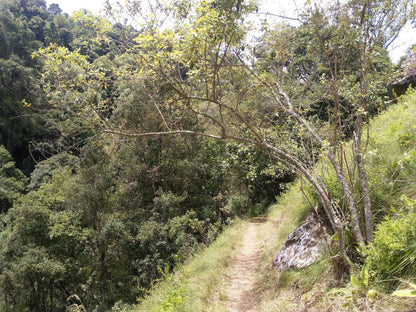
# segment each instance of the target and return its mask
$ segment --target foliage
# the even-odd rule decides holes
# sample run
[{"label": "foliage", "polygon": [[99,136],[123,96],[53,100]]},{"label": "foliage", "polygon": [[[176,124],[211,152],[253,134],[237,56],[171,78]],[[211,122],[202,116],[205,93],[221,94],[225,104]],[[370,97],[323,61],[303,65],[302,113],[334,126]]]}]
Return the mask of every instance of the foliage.
[{"label": "foliage", "polygon": [[396,290],[396,291],[392,293],[393,296],[404,297],[416,297],[416,285],[412,283],[407,283],[413,288],[411,289]]},{"label": "foliage", "polygon": [[12,205],[14,195],[23,192],[26,182],[26,178],[20,170],[15,167],[15,164],[11,156],[6,149],[2,146],[0,146],[0,213],[5,213]]},{"label": "foliage", "polygon": [[32,171],[31,176],[30,183],[27,187],[28,190],[38,189],[46,179],[51,178],[54,171],[60,168],[67,167],[71,168],[74,174],[79,165],[79,159],[66,153],[60,153],[62,154],[55,155],[37,164],[34,170]]},{"label": "foliage", "polygon": [[242,144],[232,143],[226,145],[228,156],[225,160],[225,168],[233,173],[234,178],[231,183],[238,193],[244,194],[247,193],[249,201],[248,206],[256,204],[269,204],[275,201],[276,195],[284,191],[287,183],[291,182],[294,179],[295,173],[282,163],[272,160],[265,155],[261,149],[255,147]]},{"label": "foliage", "polygon": [[28,176],[36,163],[65,150],[79,152],[80,141],[92,134],[85,130],[81,131],[80,127],[62,112],[57,112],[45,103],[44,94],[40,87],[39,74],[42,64],[39,58],[32,57],[32,53],[41,47],[50,43],[55,43],[71,48],[72,41],[71,34],[73,21],[66,15],[62,13],[58,5],[51,5],[48,11],[45,1],[41,0],[20,1],[8,0],[0,3],[0,66],[1,70],[0,85],[0,138],[1,142],[13,156],[18,166]]},{"label": "foliage", "polygon": [[24,150],[27,139],[31,132],[36,132],[33,122],[26,114],[31,110],[27,107],[24,107],[23,103],[36,103],[37,99],[36,96],[40,91],[38,85],[33,82],[31,78],[34,74],[32,69],[24,66],[23,61],[13,55],[10,59],[4,59],[0,58],[0,96],[1,100],[0,111],[0,138],[2,143],[15,158],[21,168],[25,158],[29,152]]},{"label": "foliage", "polygon": [[371,272],[371,276],[375,284],[380,285],[383,289],[391,290],[399,284],[401,279],[407,279],[413,277],[416,269],[415,255],[416,249],[414,242],[416,238],[416,230],[414,225],[416,220],[416,216],[413,212],[394,218],[385,220],[378,225],[375,234],[374,242],[365,249],[365,254],[370,265]]},{"label": "foliage", "polygon": [[[99,63],[97,58],[84,51],[75,51],[52,45],[35,54],[45,61],[42,79],[50,101],[61,109],[71,112],[95,126],[103,134],[110,135],[116,142],[119,138],[155,141],[169,135],[196,135],[255,146],[269,157],[295,169],[303,175],[317,195],[332,231],[337,232],[340,252],[348,263],[348,245],[372,241],[373,221],[369,183],[364,165],[365,139],[363,128],[371,114],[383,108],[382,95],[389,63],[385,49],[410,16],[407,10],[412,4],[408,1],[389,2],[385,1],[337,3],[324,8],[308,4],[302,17],[302,25],[296,30],[283,28],[282,33],[294,38],[294,44],[286,51],[266,35],[259,54],[249,55],[258,46],[245,42],[250,29],[244,22],[248,15],[256,9],[253,3],[224,3],[212,5],[204,0],[190,4],[185,2],[186,14],[181,6],[173,8],[167,3],[158,2],[154,5],[152,15],[145,11],[138,12],[137,6],[121,6],[120,11],[130,13],[134,23],[142,26],[142,30],[124,53]],[[345,198],[345,208],[332,203],[331,195],[323,179],[313,166],[319,154],[328,159]],[[87,16],[79,16],[78,21],[98,36],[97,48],[104,42],[112,43],[107,34],[110,27],[106,21]],[[347,136],[353,139],[354,166],[352,171],[343,165],[343,141]],[[246,182],[251,196],[265,185],[254,186],[249,180],[254,175],[258,183],[262,178],[258,170],[249,168]],[[163,28],[156,12],[163,16],[171,14],[171,27]],[[326,112],[320,114],[315,108],[323,102],[327,105]],[[302,101],[304,86],[309,89],[307,102]],[[267,179],[276,175],[276,167],[271,169]],[[304,66],[290,66],[292,59],[299,64],[304,61]],[[118,14],[109,7],[110,14],[113,18]],[[346,226],[353,239],[347,240]],[[112,70],[111,62],[118,65],[116,70]],[[354,193],[359,193],[363,201],[358,200]],[[291,170],[283,170],[283,178]],[[108,87],[114,92],[110,95],[106,91]],[[99,22],[93,27],[91,21]]]},{"label": "foliage", "polygon": [[[116,310],[144,295],[157,279],[167,275],[197,250],[212,243],[221,231],[235,218],[262,214],[299,171],[307,184],[301,191],[315,192],[310,204],[325,212],[329,227],[338,234],[341,252],[345,258],[353,254],[354,242],[371,241],[373,221],[381,220],[390,207],[385,190],[390,186],[398,192],[406,190],[405,178],[416,172],[413,145],[414,131],[409,127],[397,136],[401,158],[377,167],[377,174],[395,177],[379,188],[368,190],[364,160],[382,164],[381,145],[366,155],[364,128],[370,117],[386,107],[384,87],[391,66],[385,49],[408,18],[410,1],[352,1],[323,8],[308,4],[297,27],[281,25],[258,34],[260,40],[248,42],[249,35],[257,30],[247,19],[257,8],[252,1],[153,1],[151,10],[138,1],[126,1],[124,5],[106,3],[108,19],[81,9],[69,17],[56,5],[47,6],[44,0],[6,1],[0,3],[0,140],[6,149],[0,148],[0,173],[1,201],[0,280],[0,309],[10,311],[105,310],[118,302]],[[165,310],[192,306],[187,297],[191,291],[185,286],[173,289],[154,309]],[[213,296],[213,284],[218,283],[218,276],[208,276],[212,283],[206,287],[199,303]],[[354,140],[351,153],[354,165],[346,164],[347,137]],[[365,201],[370,195],[377,206],[373,210]],[[377,186],[381,179],[369,178],[370,186]],[[16,166],[32,179],[25,189],[26,179]],[[315,166],[319,159],[328,160],[320,166]],[[334,170],[325,170],[329,163]]]},{"label": "foliage", "polygon": [[[102,310],[121,300],[130,304],[167,271],[173,270],[203,244],[209,244],[216,238],[230,214],[220,213],[223,208],[216,197],[225,184],[227,172],[220,166],[211,166],[223,157],[222,144],[215,141],[202,141],[185,150],[171,140],[166,140],[159,154],[153,149],[124,145],[117,154],[107,154],[102,141],[95,142],[85,149],[81,163],[75,157],[65,154],[57,155],[39,164],[33,173],[29,193],[19,197],[14,206],[4,218],[3,243],[0,249],[2,258],[2,279],[7,282],[0,285],[5,297],[4,305],[12,312],[28,305],[35,311],[62,311],[71,305],[74,309],[79,303],[66,302],[65,293],[77,294],[85,308]],[[37,257],[51,263],[50,269],[61,268],[52,272],[45,271],[34,277],[27,271],[19,271],[28,260],[27,253],[33,250],[43,250]],[[232,211],[232,216],[242,216],[245,210]],[[18,306],[13,299],[14,293],[19,293]],[[26,287],[31,281],[36,284],[36,288]],[[218,211],[207,208],[211,205],[217,205]],[[143,163],[138,167],[132,166],[133,163]],[[49,291],[48,285],[53,285],[53,291]],[[19,251],[10,254],[10,249]]]}]

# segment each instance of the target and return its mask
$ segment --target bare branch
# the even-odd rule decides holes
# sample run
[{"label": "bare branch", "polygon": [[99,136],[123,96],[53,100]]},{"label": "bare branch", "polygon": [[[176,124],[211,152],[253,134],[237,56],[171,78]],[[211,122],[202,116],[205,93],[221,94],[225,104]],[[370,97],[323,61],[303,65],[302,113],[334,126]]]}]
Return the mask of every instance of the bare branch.
[{"label": "bare branch", "polygon": [[252,14],[256,15],[264,15],[268,16],[277,17],[283,19],[294,21],[300,22],[302,21],[298,18],[282,15],[272,13],[268,12],[259,12],[255,13]]}]

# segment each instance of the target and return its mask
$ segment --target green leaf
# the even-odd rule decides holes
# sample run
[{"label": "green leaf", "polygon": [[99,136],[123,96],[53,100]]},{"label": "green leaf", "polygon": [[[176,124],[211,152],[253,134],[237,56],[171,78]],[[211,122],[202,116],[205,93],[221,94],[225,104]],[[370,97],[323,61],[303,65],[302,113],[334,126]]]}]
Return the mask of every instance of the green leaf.
[{"label": "green leaf", "polygon": [[361,285],[361,284],[358,280],[354,275],[351,275],[350,278],[351,286],[355,288],[359,288]]},{"label": "green leaf", "polygon": [[362,268],[361,273],[361,282],[363,286],[368,287],[369,283],[369,266],[368,262],[365,262]]},{"label": "green leaf", "polygon": [[391,294],[394,296],[403,297],[416,297],[416,290],[397,290]]},{"label": "green leaf", "polygon": [[376,290],[372,289],[370,289],[369,291],[368,289],[367,295],[369,302],[372,303],[374,302],[374,300],[376,297],[378,293]]}]

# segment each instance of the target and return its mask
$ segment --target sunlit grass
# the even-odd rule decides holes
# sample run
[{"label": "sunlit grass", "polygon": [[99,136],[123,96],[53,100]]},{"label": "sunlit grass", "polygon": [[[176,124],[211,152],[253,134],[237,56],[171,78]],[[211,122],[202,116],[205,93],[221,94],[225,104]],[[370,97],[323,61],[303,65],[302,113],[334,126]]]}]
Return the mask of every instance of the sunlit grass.
[{"label": "sunlit grass", "polygon": [[282,197],[278,199],[278,203],[271,207],[268,222],[261,227],[259,234],[259,238],[262,243],[262,248],[260,257],[261,261],[258,271],[258,285],[261,293],[260,300],[261,312],[284,311],[293,311],[299,308],[297,303],[293,297],[293,288],[301,289],[307,291],[319,280],[329,267],[327,258],[303,270],[294,270],[281,273],[274,271],[271,267],[274,258],[281,247],[282,247],[288,236],[300,222],[304,220],[313,209],[310,202],[305,198],[304,193],[301,189],[302,183],[298,179]]},{"label": "sunlit grass", "polygon": [[142,301],[132,312],[163,312],[167,311],[184,312],[218,312],[225,311],[221,305],[226,299],[224,288],[226,284],[226,274],[234,260],[236,255],[236,251],[241,242],[241,237],[240,232],[244,229],[242,223],[238,223],[228,229],[209,247],[199,254],[194,256],[181,268],[156,285],[149,296]]}]

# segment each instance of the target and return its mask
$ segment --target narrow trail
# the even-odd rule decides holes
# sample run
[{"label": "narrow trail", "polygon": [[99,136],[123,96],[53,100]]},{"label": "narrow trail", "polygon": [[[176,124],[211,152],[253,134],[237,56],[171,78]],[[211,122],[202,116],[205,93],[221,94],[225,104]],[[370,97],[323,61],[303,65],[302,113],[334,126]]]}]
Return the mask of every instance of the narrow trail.
[{"label": "narrow trail", "polygon": [[236,259],[233,270],[231,271],[229,284],[226,290],[227,301],[225,305],[226,309],[230,312],[259,312],[257,305],[256,274],[256,268],[258,267],[259,255],[259,245],[257,239],[258,227],[267,220],[263,219],[256,219],[247,224],[247,227],[243,237],[243,241]]}]

